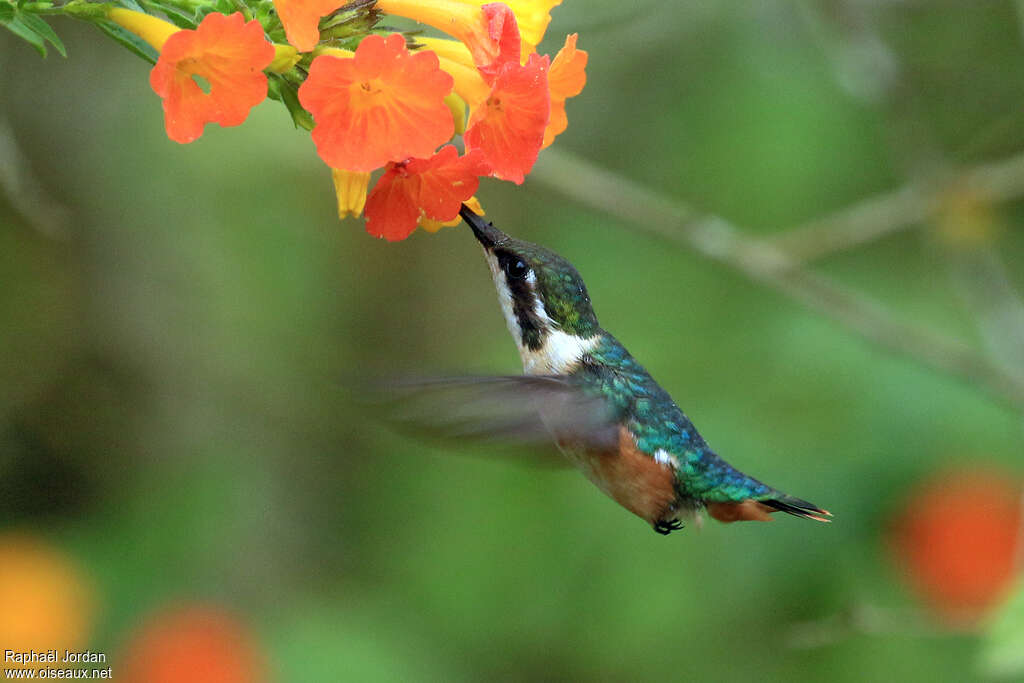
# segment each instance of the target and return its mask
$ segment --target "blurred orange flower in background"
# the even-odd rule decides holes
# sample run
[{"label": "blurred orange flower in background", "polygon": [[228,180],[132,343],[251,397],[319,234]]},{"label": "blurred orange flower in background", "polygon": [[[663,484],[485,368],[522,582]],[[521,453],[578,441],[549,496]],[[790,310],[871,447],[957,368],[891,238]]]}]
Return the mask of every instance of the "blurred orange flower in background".
[{"label": "blurred orange flower in background", "polygon": [[115,679],[127,683],[255,683],[267,680],[266,665],[257,644],[240,621],[221,607],[203,604],[187,604],[150,614],[130,638],[114,665]]},{"label": "blurred orange flower in background", "polygon": [[[92,590],[82,571],[71,558],[42,539],[28,534],[0,533],[0,649],[10,649],[17,652],[58,650],[58,656],[62,658],[64,649],[82,650],[87,643],[94,617],[94,598]],[[37,669],[48,665],[44,663],[26,663],[23,668]],[[15,668],[6,662],[4,668]]]},{"label": "blurred orange flower in background", "polygon": [[894,522],[890,541],[894,554],[913,586],[942,617],[954,623],[970,624],[983,617],[1006,597],[1019,570],[1022,534],[1022,495],[1024,488],[1020,479],[994,468],[981,470],[973,468],[948,471],[932,478],[911,493]]},{"label": "blurred orange flower in background", "polygon": [[[247,117],[250,109],[266,99],[268,80],[262,70],[274,60],[275,48],[265,39],[262,27],[258,21],[245,22],[240,12],[227,16],[212,12],[206,16],[195,30],[179,30],[169,37],[164,44],[158,61],[149,75],[151,87],[162,98],[167,134],[173,140],[180,143],[192,142],[200,136],[206,123],[215,122],[225,127],[240,125]],[[209,91],[205,93],[194,77],[205,79]]]}]

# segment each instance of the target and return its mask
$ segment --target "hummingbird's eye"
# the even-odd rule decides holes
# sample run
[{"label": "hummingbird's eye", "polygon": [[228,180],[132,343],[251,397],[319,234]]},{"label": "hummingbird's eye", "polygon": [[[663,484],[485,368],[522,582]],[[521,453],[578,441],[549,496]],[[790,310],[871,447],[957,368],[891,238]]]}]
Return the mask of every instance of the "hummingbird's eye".
[{"label": "hummingbird's eye", "polygon": [[519,259],[509,259],[505,264],[505,272],[510,278],[517,279],[522,279],[527,275],[529,268],[525,263],[525,262]]}]

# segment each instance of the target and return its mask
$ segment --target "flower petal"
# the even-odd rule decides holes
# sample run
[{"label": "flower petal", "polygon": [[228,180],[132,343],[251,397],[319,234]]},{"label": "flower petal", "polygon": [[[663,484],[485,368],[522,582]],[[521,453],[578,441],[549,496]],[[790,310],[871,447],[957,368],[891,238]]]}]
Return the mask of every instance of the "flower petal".
[{"label": "flower petal", "polygon": [[549,75],[549,85],[552,99],[559,99],[564,100],[580,94],[585,86],[586,80],[585,68],[588,60],[588,52],[576,49],[578,34],[567,35],[564,46],[557,54],[551,64]]},{"label": "flower petal", "polygon": [[578,34],[572,34],[566,37],[565,45],[558,53],[552,63],[549,72],[548,79],[551,102],[551,112],[549,121],[544,133],[542,150],[552,144],[555,137],[566,130],[568,123],[565,107],[565,100],[582,92],[586,79],[585,69],[588,57],[588,52],[576,49]]}]

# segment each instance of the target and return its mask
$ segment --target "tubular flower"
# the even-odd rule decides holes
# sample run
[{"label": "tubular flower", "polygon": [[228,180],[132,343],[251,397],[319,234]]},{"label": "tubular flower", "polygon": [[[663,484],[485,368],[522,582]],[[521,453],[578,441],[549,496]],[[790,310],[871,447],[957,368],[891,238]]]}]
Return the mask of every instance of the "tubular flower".
[{"label": "tubular flower", "polygon": [[515,55],[518,60],[520,45],[520,38],[514,15],[507,5],[500,3],[467,3],[462,0],[377,0],[376,7],[386,13],[410,18],[438,29],[462,41],[470,51],[477,66],[491,65],[515,51]]},{"label": "tubular flower", "polygon": [[361,214],[366,202],[368,185],[370,176],[369,172],[354,172],[338,169],[332,169],[332,178],[336,193],[339,219],[343,219],[350,214],[357,217]]},{"label": "tubular flower", "polygon": [[140,12],[119,8],[113,8],[107,12],[107,18],[127,30],[143,39],[159,52],[162,51],[164,45],[169,37],[180,30],[177,26],[153,16]]},{"label": "tubular flower", "polygon": [[[504,4],[508,5],[516,16],[524,47],[524,52],[529,53],[535,51],[536,46],[542,41],[547,28],[551,20],[550,12],[556,6],[560,5],[563,0],[504,0]],[[458,0],[466,4],[481,6],[486,4],[491,0]]]},{"label": "tubular flower", "polygon": [[[151,87],[163,100],[166,130],[171,140],[187,144],[200,136],[206,123],[215,122],[225,127],[240,125],[246,118],[250,109],[261,102],[267,95],[267,78],[262,71],[275,58],[275,49],[265,38],[259,21],[245,22],[240,12],[227,16],[212,12],[206,16],[195,30],[179,30],[166,39],[158,61],[149,75]],[[204,92],[194,78],[202,78],[209,86],[209,92]]]},{"label": "tubular flower", "polygon": [[565,131],[568,125],[568,121],[565,109],[565,100],[580,94],[586,82],[585,68],[588,60],[588,52],[576,49],[578,34],[570,34],[566,39],[564,47],[558,52],[551,65],[548,76],[551,105],[549,122],[544,132],[543,149],[549,146],[557,135]]},{"label": "tubular flower", "polygon": [[540,151],[549,118],[550,100],[547,81],[549,57],[532,54],[525,66],[508,63],[497,76],[490,95],[484,103],[473,108],[464,138],[467,150],[480,149],[496,177],[521,184],[535,162]]},{"label": "tubular flower", "polygon": [[298,91],[299,101],[313,116],[316,123],[312,135],[319,155],[331,167],[360,172],[369,172],[389,162],[417,156],[426,157],[454,135],[454,122],[444,99],[452,90],[453,78],[440,70],[436,55],[425,51],[414,54],[408,51],[400,33],[386,37],[371,35],[361,41],[352,59],[321,55],[314,59],[307,78]]},{"label": "tubular flower", "polygon": [[344,0],[274,0],[274,5],[289,42],[301,52],[309,52],[316,46],[320,39],[319,28],[319,22],[321,18],[333,12],[344,4]]},{"label": "tubular flower", "polygon": [[454,146],[447,145],[429,159],[411,159],[398,163],[390,163],[366,201],[367,232],[390,241],[402,240],[409,236],[422,218],[443,222],[458,218],[460,206],[475,194],[479,184],[479,176],[487,173],[488,169],[479,152],[470,152],[460,157]]}]

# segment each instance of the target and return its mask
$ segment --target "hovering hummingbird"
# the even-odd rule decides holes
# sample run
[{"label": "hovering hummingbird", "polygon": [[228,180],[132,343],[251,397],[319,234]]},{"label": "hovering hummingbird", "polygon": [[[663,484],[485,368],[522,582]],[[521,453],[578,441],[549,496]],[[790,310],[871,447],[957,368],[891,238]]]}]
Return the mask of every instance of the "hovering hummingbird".
[{"label": "hovering hummingbird", "polygon": [[[732,467],[711,450],[689,419],[666,392],[611,334],[600,327],[583,281],[571,263],[546,248],[507,236],[464,205],[460,213],[479,241],[492,274],[502,312],[519,351],[525,374],[521,376],[450,379],[430,381],[431,406],[447,405],[447,417],[438,418],[436,410],[431,409],[431,421],[446,420],[449,433],[519,440],[553,440],[564,455],[606,494],[664,535],[683,528],[683,521],[694,519],[702,508],[717,521],[771,521],[770,513],[778,511],[826,523],[831,514],[811,503],[776,490]],[[447,400],[437,400],[446,391],[452,392]]]}]

